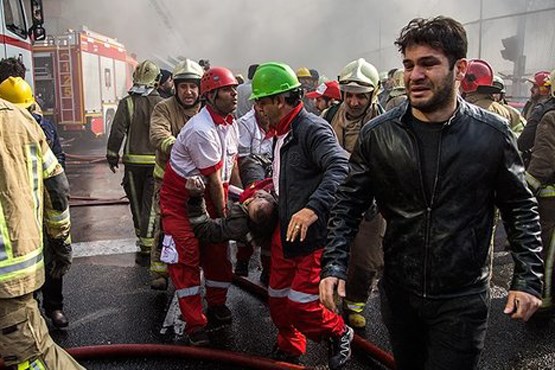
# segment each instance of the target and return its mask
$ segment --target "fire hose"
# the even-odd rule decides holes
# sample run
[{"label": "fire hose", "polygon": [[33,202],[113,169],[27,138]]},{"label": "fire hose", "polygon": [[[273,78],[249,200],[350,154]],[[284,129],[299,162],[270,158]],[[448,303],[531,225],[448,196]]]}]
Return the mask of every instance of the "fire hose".
[{"label": "fire hose", "polygon": [[[255,369],[280,370],[285,369],[310,369],[303,366],[285,363],[265,358],[234,352],[207,348],[173,345],[149,344],[114,344],[110,345],[100,345],[79,347],[66,349],[69,354],[79,361],[103,358],[128,358],[132,357],[149,358],[184,358],[231,364],[243,367]],[[4,365],[0,357],[0,370],[5,370]]]},{"label": "fire hose", "polygon": [[104,198],[100,198],[77,196],[70,196],[70,207],[98,206],[121,205],[125,205],[129,204],[129,200],[124,196],[120,198],[108,199]]},{"label": "fire hose", "polygon": [[[375,360],[389,369],[395,369],[396,367],[394,359],[392,355],[359,335],[355,334],[353,342],[354,347],[367,354]],[[268,299],[267,289],[259,285],[244,277],[234,275],[233,279],[233,283],[239,287],[264,300]]]},{"label": "fire hose", "polygon": [[[68,353],[78,360],[87,360],[103,358],[128,358],[132,357],[149,358],[185,358],[230,364],[248,368],[273,370],[290,369],[314,369],[310,367],[275,361],[271,359],[241,353],[207,348],[173,345],[151,344],[114,344],[110,345],[100,345],[71,348],[67,349]],[[359,350],[365,353],[389,369],[395,369],[395,364],[392,355],[384,351],[370,342],[355,334],[353,345]],[[263,299],[267,299],[267,289],[243,277],[235,276],[233,282],[241,288]],[[0,370],[6,369],[0,357]]]}]

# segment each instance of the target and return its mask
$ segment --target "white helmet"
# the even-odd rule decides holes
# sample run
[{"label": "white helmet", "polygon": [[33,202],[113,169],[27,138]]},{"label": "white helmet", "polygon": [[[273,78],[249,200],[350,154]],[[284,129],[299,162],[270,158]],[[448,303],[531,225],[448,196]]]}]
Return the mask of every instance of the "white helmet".
[{"label": "white helmet", "polygon": [[373,65],[369,63],[363,58],[359,58],[359,59],[347,64],[343,69],[338,77],[340,90],[345,92],[360,93],[369,93],[379,89],[380,83],[379,74],[377,70]]},{"label": "white helmet", "polygon": [[176,66],[173,71],[173,80],[196,80],[200,81],[204,73],[204,69],[200,65],[194,61],[189,59],[185,59]]}]

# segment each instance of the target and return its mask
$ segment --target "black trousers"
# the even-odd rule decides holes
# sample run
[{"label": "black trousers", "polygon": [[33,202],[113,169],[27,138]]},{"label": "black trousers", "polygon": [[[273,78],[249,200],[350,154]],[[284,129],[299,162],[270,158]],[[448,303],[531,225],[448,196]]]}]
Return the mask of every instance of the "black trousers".
[{"label": "black trousers", "polygon": [[441,369],[450,370],[464,370],[477,369],[480,355],[483,350],[491,298],[489,288],[485,292],[461,297],[445,299],[435,299],[423,298],[393,286],[382,279],[380,283],[380,293],[382,317],[389,333],[394,355],[398,370],[415,369],[437,370]]},{"label": "black trousers", "polygon": [[[49,273],[45,273],[45,282],[41,289],[43,302],[42,301],[42,306],[46,312],[50,312],[56,310],[63,310],[63,278],[55,279],[51,277]],[[46,266],[47,271],[51,271],[51,267]]]},{"label": "black trousers", "polygon": [[42,299],[42,306],[46,313],[56,310],[63,310],[63,278],[55,279],[51,277],[53,254],[49,242],[49,238],[45,230],[44,235],[44,249],[43,249],[45,265],[45,284],[41,287]]}]

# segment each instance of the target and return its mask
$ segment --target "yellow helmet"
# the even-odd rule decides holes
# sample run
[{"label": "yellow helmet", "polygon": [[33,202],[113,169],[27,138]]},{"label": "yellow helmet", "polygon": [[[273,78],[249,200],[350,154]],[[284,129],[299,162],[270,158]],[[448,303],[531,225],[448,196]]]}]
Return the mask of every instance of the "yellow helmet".
[{"label": "yellow helmet", "polygon": [[158,82],[160,78],[160,68],[156,64],[149,60],[146,60],[137,65],[133,74],[133,83],[136,85],[141,85],[147,87],[154,87]]},{"label": "yellow helmet", "polygon": [[204,73],[204,69],[196,62],[189,59],[185,59],[176,65],[173,71],[173,80],[196,80],[200,81]]},{"label": "yellow helmet", "polygon": [[296,72],[296,76],[299,78],[312,78],[312,76],[309,69],[305,67],[300,67]]},{"label": "yellow helmet", "polygon": [[347,64],[340,73],[338,78],[341,91],[356,93],[368,93],[378,89],[380,85],[379,74],[376,68],[371,64],[361,57],[359,59]]},{"label": "yellow helmet", "polygon": [[28,108],[35,103],[32,90],[30,85],[26,81],[20,77],[9,77],[0,84],[0,98],[6,100],[19,107],[27,109]]}]

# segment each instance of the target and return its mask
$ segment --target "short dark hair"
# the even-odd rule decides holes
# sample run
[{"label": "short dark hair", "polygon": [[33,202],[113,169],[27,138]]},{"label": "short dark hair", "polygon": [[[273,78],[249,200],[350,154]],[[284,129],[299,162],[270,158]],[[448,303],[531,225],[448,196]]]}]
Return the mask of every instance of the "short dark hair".
[{"label": "short dark hair", "polygon": [[264,191],[257,194],[257,197],[262,198],[272,207],[271,210],[267,209],[260,209],[256,211],[254,217],[257,220],[249,220],[250,225],[249,229],[253,232],[253,236],[258,240],[262,240],[271,236],[278,222],[278,207],[277,200],[275,195],[266,191]]},{"label": "short dark hair", "polygon": [[395,73],[398,69],[399,68],[392,68],[394,69],[390,69],[387,74],[389,78],[392,78]]},{"label": "short dark hair", "polygon": [[26,70],[25,66],[19,59],[12,57],[0,60],[0,83],[10,77],[20,77],[25,79]]},{"label": "short dark hair", "polygon": [[403,28],[395,43],[401,53],[404,55],[407,47],[415,45],[428,45],[432,48],[442,50],[448,58],[451,70],[458,59],[466,58],[468,45],[466,32],[462,24],[452,18],[441,16],[429,19],[417,18],[410,21],[408,25]]},{"label": "short dark hair", "polygon": [[289,105],[294,107],[298,105],[301,101],[304,93],[301,88],[294,88],[296,89],[290,90],[285,92],[272,95],[271,95],[264,98],[268,98],[272,100],[276,99],[278,96],[283,95],[284,97],[285,102]]},{"label": "short dark hair", "polygon": [[259,65],[260,64],[253,64],[248,67],[248,72],[247,76],[249,80],[252,80],[257,69]]}]

